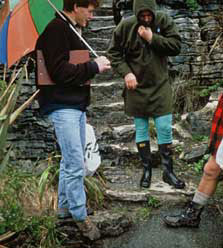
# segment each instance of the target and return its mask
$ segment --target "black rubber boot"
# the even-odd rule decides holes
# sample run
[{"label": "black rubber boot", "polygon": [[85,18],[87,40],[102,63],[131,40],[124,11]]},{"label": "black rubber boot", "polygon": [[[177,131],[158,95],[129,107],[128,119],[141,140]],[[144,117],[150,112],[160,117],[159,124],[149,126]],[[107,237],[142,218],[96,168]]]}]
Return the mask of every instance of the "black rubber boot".
[{"label": "black rubber boot", "polygon": [[199,227],[200,221],[200,216],[203,210],[203,206],[200,205],[191,201],[186,209],[183,210],[180,214],[176,215],[168,215],[163,218],[164,223],[168,226],[173,227]]},{"label": "black rubber boot", "polygon": [[163,181],[168,184],[173,186],[177,189],[182,189],[185,187],[185,183],[181,180],[177,178],[173,171],[173,166],[172,151],[170,147],[170,144],[161,144],[160,146],[159,144],[159,149],[161,157],[161,163],[163,167],[164,171],[163,172]]},{"label": "black rubber boot", "polygon": [[142,161],[143,167],[143,173],[142,177],[140,181],[140,186],[145,188],[149,188],[151,183],[152,171],[151,160],[150,143],[149,141],[146,141],[142,142],[136,143],[139,154]]}]

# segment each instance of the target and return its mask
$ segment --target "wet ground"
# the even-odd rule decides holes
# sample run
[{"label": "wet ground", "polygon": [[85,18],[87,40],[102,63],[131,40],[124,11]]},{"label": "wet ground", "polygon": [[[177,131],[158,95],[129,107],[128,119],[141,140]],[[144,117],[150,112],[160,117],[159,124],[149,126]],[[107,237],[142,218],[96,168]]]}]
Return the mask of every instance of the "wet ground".
[{"label": "wet ground", "polygon": [[223,248],[223,216],[216,208],[211,206],[207,207],[203,213],[201,222],[199,228],[168,228],[163,224],[162,219],[162,215],[169,212],[173,213],[179,212],[179,207],[174,206],[168,207],[163,206],[160,210],[155,212],[151,214],[149,218],[143,223],[135,225],[134,226],[131,231],[113,240],[106,240],[104,244],[104,248]]},{"label": "wet ground", "polygon": [[[117,179],[111,171],[107,176],[109,179],[109,175],[113,179],[110,184],[111,189],[125,192],[128,197],[131,192],[137,192],[142,195],[145,190],[151,196],[159,199],[161,206],[157,209],[153,208],[150,214],[142,221],[135,220],[131,229],[127,232],[116,238],[104,240],[104,248],[223,248],[223,199],[222,190],[223,182],[221,181],[218,186],[214,197],[209,201],[209,205],[207,206],[202,214],[202,219],[199,228],[169,228],[162,222],[162,216],[169,213],[177,213],[183,208],[186,202],[192,198],[201,176],[190,169],[186,170],[181,170],[185,166],[176,166],[177,172],[186,182],[186,188],[183,190],[177,190],[170,186],[162,182],[162,171],[161,167],[153,168],[153,179],[150,189],[144,190],[138,190],[137,186],[141,175],[140,171],[131,169],[126,171],[122,168],[122,172],[118,173],[117,169],[114,171],[118,174]],[[131,214],[130,205],[126,201],[125,206],[131,217],[137,212],[133,210]],[[145,209],[146,202],[142,203],[138,202],[137,208]],[[122,201],[125,197],[125,194],[122,195]]]}]

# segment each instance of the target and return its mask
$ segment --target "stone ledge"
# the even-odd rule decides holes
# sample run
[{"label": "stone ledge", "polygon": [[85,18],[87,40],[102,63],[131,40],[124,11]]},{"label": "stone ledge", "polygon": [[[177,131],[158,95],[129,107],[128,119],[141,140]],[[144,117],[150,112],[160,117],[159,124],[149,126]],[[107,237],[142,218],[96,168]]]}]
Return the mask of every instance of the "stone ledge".
[{"label": "stone ledge", "polygon": [[109,189],[105,192],[110,199],[125,202],[147,202],[149,197],[153,196],[159,198],[160,200],[165,199],[165,200],[172,199],[173,195],[177,200],[177,197],[181,198],[183,196],[189,196],[193,195],[196,189],[196,185],[191,182],[187,183],[186,184],[186,189],[176,189],[161,181],[159,181],[155,183],[152,183],[150,188],[148,189],[142,189],[141,191],[131,190],[133,191],[129,191],[121,190],[123,191]]}]

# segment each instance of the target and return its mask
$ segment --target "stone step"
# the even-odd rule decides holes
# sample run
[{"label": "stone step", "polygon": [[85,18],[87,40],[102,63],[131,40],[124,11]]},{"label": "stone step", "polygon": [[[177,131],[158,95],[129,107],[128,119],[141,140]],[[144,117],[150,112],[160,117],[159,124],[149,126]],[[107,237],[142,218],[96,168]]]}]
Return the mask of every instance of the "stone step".
[{"label": "stone step", "polygon": [[108,49],[110,43],[111,37],[111,35],[110,35],[105,38],[98,38],[100,37],[92,38],[88,39],[88,42],[89,44],[94,50],[105,51]]},{"label": "stone step", "polygon": [[103,128],[103,126],[108,126],[112,127],[113,126],[117,126],[121,124],[128,124],[133,123],[133,118],[126,115],[123,110],[119,111],[113,111],[109,113],[97,112],[93,111],[92,109],[93,109],[91,105],[88,109],[88,117],[90,121],[95,127],[99,129]]},{"label": "stone step", "polygon": [[91,19],[91,23],[94,23],[96,21],[113,21],[113,15],[109,15],[111,16],[107,15],[105,16],[94,16],[92,20]]},{"label": "stone step", "polygon": [[[124,213],[118,213],[111,210],[99,210],[94,212],[94,215],[90,215],[89,217],[94,224],[96,225],[100,232],[101,238],[100,236],[101,239],[107,237],[114,237],[118,236],[127,231],[131,227],[132,223],[132,222],[131,218]],[[63,245],[66,245],[62,247],[86,247],[83,242],[83,240],[75,222],[72,218],[69,218],[65,219],[61,219],[56,222],[57,231],[63,234],[64,236]],[[100,246],[99,246],[94,243],[94,246],[87,246],[90,247],[102,247]]]},{"label": "stone step", "polygon": [[184,196],[189,196],[193,195],[197,186],[193,182],[188,179],[186,182],[186,186],[185,189],[176,189],[163,182],[162,177],[162,170],[159,168],[153,168],[152,171],[153,172],[151,185],[149,189],[143,189],[139,187],[139,184],[142,173],[142,170],[137,168],[116,167],[104,168],[105,176],[107,180],[108,188],[106,191],[106,193],[110,199],[119,201],[124,202],[148,202],[149,197],[154,197],[162,201],[171,200],[178,200],[186,197]]},{"label": "stone step", "polygon": [[106,104],[94,105],[92,103],[91,110],[91,111],[103,113],[109,113],[119,111],[123,111],[124,107],[124,101],[119,101],[121,102],[110,103]]},{"label": "stone step", "polygon": [[123,101],[122,93],[124,87],[123,82],[117,81],[110,81],[105,82],[101,77],[101,80],[97,80],[101,83],[94,84],[92,81],[92,88],[91,93],[92,98],[91,100],[93,105],[99,106],[100,105],[106,105]]},{"label": "stone step", "polygon": [[112,6],[112,0],[103,0],[102,5],[99,7],[104,8],[111,8]]},{"label": "stone step", "polygon": [[107,39],[109,37],[111,38],[112,31],[114,30],[115,26],[112,16],[107,16],[103,17],[95,17],[91,22],[88,28],[83,30],[83,36],[88,40],[95,37],[98,38],[102,37],[107,35]]},{"label": "stone step", "polygon": [[[95,43],[95,39],[99,39],[98,43],[99,42],[106,42],[106,46],[107,44],[107,40],[111,40],[113,29],[114,31],[114,26],[108,24],[107,26],[103,26],[103,25],[96,27],[95,28],[90,30],[84,34],[85,39],[87,40],[89,44],[94,45],[93,43]],[[103,50],[107,50],[108,47],[105,47],[107,48]],[[96,49],[99,50],[99,48]],[[102,39],[104,40],[99,40]]]}]

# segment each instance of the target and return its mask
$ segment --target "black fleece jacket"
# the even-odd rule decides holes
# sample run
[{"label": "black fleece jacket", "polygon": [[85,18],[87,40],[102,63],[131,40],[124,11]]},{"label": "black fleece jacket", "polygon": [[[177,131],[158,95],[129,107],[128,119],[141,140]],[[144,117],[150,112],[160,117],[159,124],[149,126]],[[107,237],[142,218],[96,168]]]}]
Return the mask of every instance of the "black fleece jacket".
[{"label": "black fleece jacket", "polygon": [[37,41],[35,50],[42,50],[48,72],[55,85],[51,86],[36,86],[40,89],[40,93],[38,99],[42,112],[49,112],[58,108],[65,107],[69,107],[78,109],[85,111],[87,106],[90,104],[90,85],[86,82],[90,79],[92,79],[99,70],[96,62],[92,61],[76,65],[69,63],[69,52],[72,50],[86,50],[86,46],[83,43],[72,30],[69,25],[69,20],[65,21],[60,16],[56,14],[56,18],[49,23],[43,33],[39,37]]}]

